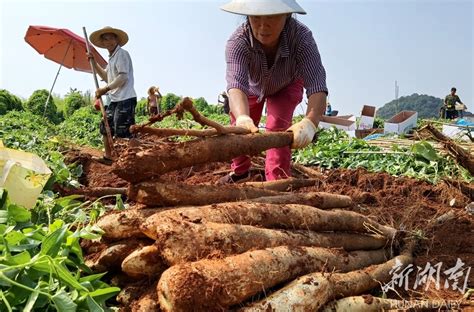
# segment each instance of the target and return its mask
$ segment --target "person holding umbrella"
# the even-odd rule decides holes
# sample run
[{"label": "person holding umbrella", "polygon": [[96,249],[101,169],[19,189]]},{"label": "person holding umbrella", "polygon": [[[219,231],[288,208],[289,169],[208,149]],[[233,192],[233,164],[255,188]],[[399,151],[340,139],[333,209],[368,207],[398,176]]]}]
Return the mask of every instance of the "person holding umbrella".
[{"label": "person holding umbrella", "polygon": [[[111,102],[106,108],[107,118],[111,133],[113,137],[127,138],[131,138],[130,126],[135,124],[135,110],[137,102],[137,98],[134,86],[134,80],[132,60],[128,52],[122,48],[128,41],[128,37],[127,33],[120,29],[109,27],[105,27],[101,29],[93,32],[89,37],[90,41],[96,46],[102,48],[107,49],[109,53],[109,62],[105,69],[96,63],[92,54],[88,55],[93,61],[94,68],[98,74],[106,83],[106,85],[97,89],[95,93],[96,98],[100,98],[103,94],[109,94]],[[111,152],[107,147],[102,161],[110,163],[112,158]],[[106,132],[104,122],[100,123],[100,131],[104,138],[104,144]]]},{"label": "person holding umbrella", "polygon": [[[231,124],[246,128],[253,132],[257,132],[264,104],[266,103],[267,111],[266,131],[291,131],[293,135],[293,142],[291,147],[296,149],[305,147],[312,141],[321,118],[325,111],[328,91],[326,84],[326,75],[315,40],[309,28],[294,18],[292,13],[307,14],[295,0],[234,0],[220,7],[223,11],[246,16],[245,22],[237,28],[228,41],[225,49],[227,90],[229,95]],[[275,180],[290,177],[291,151],[289,147],[269,149],[266,154],[265,169],[266,180]],[[250,179],[249,171],[251,164],[250,158],[245,155],[234,159],[231,167],[233,172],[219,180],[220,184],[243,182]],[[303,100],[303,88],[305,88],[308,99],[308,106],[305,118],[292,126],[292,117],[297,104]]]}]

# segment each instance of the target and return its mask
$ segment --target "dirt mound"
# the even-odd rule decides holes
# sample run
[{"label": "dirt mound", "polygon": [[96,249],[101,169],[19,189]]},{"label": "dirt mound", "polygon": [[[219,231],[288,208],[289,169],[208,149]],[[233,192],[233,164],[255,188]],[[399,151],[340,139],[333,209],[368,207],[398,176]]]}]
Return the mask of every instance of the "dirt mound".
[{"label": "dirt mound", "polygon": [[129,183],[112,173],[112,166],[105,165],[93,159],[102,157],[102,153],[98,150],[86,147],[77,147],[69,150],[65,156],[65,161],[68,163],[74,163],[81,164],[83,168],[83,175],[80,177],[79,182],[86,187],[90,188],[99,187],[126,187]]},{"label": "dirt mound", "polygon": [[[426,182],[404,177],[394,177],[384,173],[370,173],[362,169],[354,170],[344,170],[340,169],[327,172],[327,180],[317,189],[351,196],[358,206],[353,209],[363,214],[368,215],[383,224],[388,224],[397,229],[405,231],[406,235],[421,237],[421,243],[414,265],[424,268],[428,262],[433,265],[442,262],[444,270],[455,265],[458,258],[464,262],[466,267],[474,267],[474,216],[468,213],[465,207],[471,202],[471,198],[465,195],[460,188],[455,188],[445,182],[434,185]],[[474,275],[470,273],[468,284],[474,285]],[[307,190],[314,190],[314,188],[307,188]]]}]

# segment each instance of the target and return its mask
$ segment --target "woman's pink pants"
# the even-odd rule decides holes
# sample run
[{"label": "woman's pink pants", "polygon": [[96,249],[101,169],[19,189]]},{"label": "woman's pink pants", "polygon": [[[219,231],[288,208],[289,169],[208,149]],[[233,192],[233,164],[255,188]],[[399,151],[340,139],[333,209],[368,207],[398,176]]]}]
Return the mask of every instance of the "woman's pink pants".
[{"label": "woman's pink pants", "polygon": [[[267,112],[266,131],[274,132],[279,131],[284,131],[290,127],[292,123],[293,112],[298,104],[302,101],[303,95],[303,81],[297,80],[275,94],[264,98],[261,102],[257,102],[257,96],[248,96],[250,115],[256,126],[259,124],[262,114],[265,101],[266,101]],[[267,181],[282,179],[290,177],[291,150],[289,146],[285,147],[273,148],[266,151],[265,172]],[[239,175],[243,174],[249,170],[251,166],[251,159],[247,156],[240,156],[233,159],[231,167],[235,174]],[[231,112],[231,124],[235,126],[235,119]]]}]

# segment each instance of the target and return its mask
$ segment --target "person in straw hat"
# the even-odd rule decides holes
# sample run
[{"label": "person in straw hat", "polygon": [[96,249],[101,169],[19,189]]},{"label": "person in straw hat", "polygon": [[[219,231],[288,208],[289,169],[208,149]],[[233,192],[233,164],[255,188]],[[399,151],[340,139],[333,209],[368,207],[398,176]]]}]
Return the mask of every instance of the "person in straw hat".
[{"label": "person in straw hat", "polygon": [[[128,37],[127,33],[120,29],[109,27],[105,27],[90,34],[90,41],[96,46],[102,48],[107,49],[109,53],[109,59],[107,67],[104,69],[94,61],[93,63],[97,73],[106,82],[105,86],[97,89],[94,95],[98,98],[107,93],[110,97],[111,102],[106,109],[108,122],[113,136],[123,138],[130,138],[131,134],[129,129],[131,125],[135,124],[135,110],[137,102],[136,93],[134,87],[134,79],[132,61],[128,52],[122,48],[128,41]],[[105,137],[106,133],[104,124],[101,121],[100,128],[101,134]],[[107,148],[103,159],[111,159],[111,152]],[[87,55],[93,59],[93,54]],[[105,143],[104,146],[109,146]]]},{"label": "person in straw hat", "polygon": [[[307,14],[295,0],[234,0],[220,7],[223,11],[246,16],[245,22],[236,29],[227,42],[225,53],[227,67],[226,72],[227,88],[230,100],[231,124],[246,128],[254,132],[258,131],[257,125],[260,121],[264,104],[266,103],[267,112],[266,131],[293,131],[293,141],[291,147],[295,149],[302,148],[312,142],[318,124],[325,111],[328,92],[326,84],[326,75],[315,40],[309,28],[291,16],[295,13]],[[266,180],[275,180],[290,177],[291,151],[289,147],[269,149],[266,154],[265,171]],[[249,171],[251,164],[250,158],[245,155],[234,159],[231,167],[233,172],[219,180],[220,184],[242,182],[250,179]],[[303,100],[303,88],[305,88],[308,99],[308,106],[305,118],[292,126],[292,117],[297,104]]]},{"label": "person in straw hat", "polygon": [[159,91],[159,87],[152,86],[148,89],[147,104],[147,109],[148,113],[151,117],[160,113],[160,107],[162,95]]}]

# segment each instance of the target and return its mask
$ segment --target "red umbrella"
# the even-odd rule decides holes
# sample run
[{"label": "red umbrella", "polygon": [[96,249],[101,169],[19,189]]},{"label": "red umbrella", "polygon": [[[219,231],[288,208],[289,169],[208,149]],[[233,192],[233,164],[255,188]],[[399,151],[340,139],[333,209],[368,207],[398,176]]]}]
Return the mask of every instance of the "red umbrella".
[{"label": "red umbrella", "polygon": [[[29,26],[25,36],[25,41],[33,47],[38,53],[42,54],[47,58],[60,64],[59,68],[47,98],[45,105],[45,112],[56,81],[62,66],[80,71],[88,72],[93,74],[96,86],[98,89],[98,83],[95,71],[91,66],[91,62],[86,55],[88,51],[93,54],[95,60],[101,67],[105,67],[107,63],[97,51],[83,38],[66,29],[61,29],[44,26]],[[101,102],[101,109],[107,132],[107,139],[109,146],[108,148],[113,151],[113,142],[108,125],[105,111]],[[85,37],[87,35],[84,27],[83,28]]]},{"label": "red umbrella", "polygon": [[[77,35],[69,30],[44,26],[29,26],[25,36],[25,41],[33,47],[38,53],[42,54],[47,58],[60,64],[65,67],[74,69],[80,71],[92,73],[89,61],[86,54],[87,53],[85,39]],[[107,63],[95,48],[91,47],[91,51],[97,63],[103,67],[107,66]]]}]

